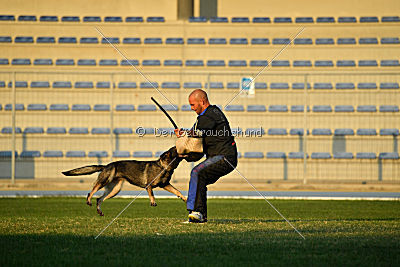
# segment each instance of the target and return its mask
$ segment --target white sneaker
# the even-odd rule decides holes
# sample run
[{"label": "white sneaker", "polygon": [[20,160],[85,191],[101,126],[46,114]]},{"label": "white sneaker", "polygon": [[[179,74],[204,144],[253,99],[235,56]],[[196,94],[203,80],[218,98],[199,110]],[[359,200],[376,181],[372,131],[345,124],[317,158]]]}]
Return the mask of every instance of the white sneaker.
[{"label": "white sneaker", "polygon": [[198,223],[203,223],[207,221],[201,213],[196,211],[191,212],[188,216],[189,218],[189,222]]}]

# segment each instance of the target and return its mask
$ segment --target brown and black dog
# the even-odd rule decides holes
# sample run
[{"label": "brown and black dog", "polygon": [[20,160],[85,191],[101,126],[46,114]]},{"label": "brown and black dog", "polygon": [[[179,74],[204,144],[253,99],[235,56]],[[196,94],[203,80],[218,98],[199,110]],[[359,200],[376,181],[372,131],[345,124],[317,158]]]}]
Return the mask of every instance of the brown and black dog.
[{"label": "brown and black dog", "polygon": [[104,215],[100,207],[102,202],[107,199],[113,197],[119,193],[125,180],[132,184],[146,189],[149,195],[151,206],[156,206],[156,204],[152,188],[160,187],[174,194],[184,201],[186,202],[186,197],[183,196],[180,191],[170,184],[170,180],[173,173],[183,158],[179,157],[175,146],[162,154],[158,160],[152,161],[146,161],[126,160],[113,162],[107,165],[95,165],[87,166],[63,172],[62,173],[67,176],[89,175],[99,171],[100,173],[91,192],[87,194],[87,199],[86,203],[91,206],[91,199],[96,192],[105,186],[105,191],[103,195],[97,199],[97,211],[100,216]]}]

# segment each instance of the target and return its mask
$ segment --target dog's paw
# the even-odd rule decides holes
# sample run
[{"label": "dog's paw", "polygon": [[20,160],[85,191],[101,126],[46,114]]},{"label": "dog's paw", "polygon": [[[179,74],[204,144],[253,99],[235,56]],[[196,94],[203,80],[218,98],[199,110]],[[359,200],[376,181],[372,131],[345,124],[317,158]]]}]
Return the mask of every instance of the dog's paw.
[{"label": "dog's paw", "polygon": [[157,206],[157,203],[156,202],[151,202],[151,206],[155,206],[153,207]]},{"label": "dog's paw", "polygon": [[85,203],[89,206],[92,206],[92,203],[88,201]]},{"label": "dog's paw", "polygon": [[99,215],[100,216],[104,216],[104,213],[102,211],[98,209],[97,212]]}]

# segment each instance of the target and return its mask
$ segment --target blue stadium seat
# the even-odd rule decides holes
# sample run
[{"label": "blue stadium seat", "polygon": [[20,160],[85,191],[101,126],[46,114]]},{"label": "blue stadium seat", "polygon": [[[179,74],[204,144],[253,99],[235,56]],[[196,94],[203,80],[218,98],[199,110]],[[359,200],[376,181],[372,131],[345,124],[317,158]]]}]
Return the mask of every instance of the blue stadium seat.
[{"label": "blue stadium seat", "polygon": [[137,88],[136,82],[119,82],[118,84],[118,88],[123,89],[133,89]]},{"label": "blue stadium seat", "polygon": [[268,129],[268,135],[287,135],[287,130],[284,128],[272,128]]},{"label": "blue stadium seat", "polygon": [[108,157],[108,152],[106,151],[89,151],[88,156],[89,157],[95,157],[99,158],[104,157]]},{"label": "blue stadium seat", "polygon": [[73,59],[57,59],[56,61],[56,65],[59,66],[71,66],[75,65],[75,63]]},{"label": "blue stadium seat", "polygon": [[332,135],[332,133],[331,129],[325,128],[316,128],[312,130],[312,135],[317,135],[317,136],[319,135],[328,136]]},{"label": "blue stadium seat", "polygon": [[161,66],[161,64],[160,60],[156,59],[158,60],[142,60],[142,66]]},{"label": "blue stadium seat", "polygon": [[398,16],[384,16],[381,18],[381,22],[400,22],[400,17]]},{"label": "blue stadium seat", "polygon": [[272,40],[272,44],[275,45],[285,45],[290,43],[290,39],[288,38],[275,38]]},{"label": "blue stadium seat", "polygon": [[399,159],[399,153],[397,152],[383,152],[385,153],[380,153],[379,155],[379,159],[395,159],[395,160]]},{"label": "blue stadium seat", "polygon": [[39,43],[55,43],[55,37],[37,37],[36,42]]},{"label": "blue stadium seat", "polygon": [[15,21],[15,16],[13,15],[0,15],[0,21]]},{"label": "blue stadium seat", "polygon": [[116,111],[133,111],[135,110],[134,105],[126,104],[118,104],[116,107]]},{"label": "blue stadium seat", "polygon": [[[293,83],[292,85],[292,89],[304,89],[304,85],[305,87],[304,83]],[[311,89],[311,86],[308,82],[307,84],[307,88],[310,89]]]},{"label": "blue stadium seat", "polygon": [[104,18],[104,22],[122,22],[122,17],[118,16],[108,16]]},{"label": "blue stadium seat", "polygon": [[45,22],[56,22],[58,21],[58,17],[56,16],[40,16],[40,21]]},{"label": "blue stadium seat", "polygon": [[226,17],[211,17],[210,20],[211,23],[228,23],[228,18]]},{"label": "blue stadium seat", "polygon": [[245,152],[244,154],[244,158],[248,158],[253,159],[260,158],[258,159],[263,158],[264,158],[264,156],[263,152]]},{"label": "blue stadium seat", "polygon": [[37,17],[33,15],[21,15],[18,17],[18,21],[31,21],[35,22],[37,21]]},{"label": "blue stadium seat", "polygon": [[202,86],[201,82],[184,82],[183,87],[185,89],[193,89],[202,88]]},{"label": "blue stadium seat", "polygon": [[0,36],[0,43],[11,43],[12,41],[12,40],[11,36]]},{"label": "blue stadium seat", "polygon": [[[292,105],[291,108],[291,112],[304,112],[304,106],[302,105]],[[311,108],[307,107],[307,110],[310,111],[310,109]]]},{"label": "blue stadium seat", "polygon": [[335,23],[335,18],[333,17],[318,17],[316,21],[318,23]]},{"label": "blue stadium seat", "polygon": [[72,83],[69,81],[57,81],[53,82],[53,88],[72,88]]},{"label": "blue stadium seat", "polygon": [[204,64],[203,60],[186,60],[185,63],[186,66],[196,66],[196,67],[200,66],[204,66]]},{"label": "blue stadium seat", "polygon": [[269,45],[270,43],[269,39],[267,38],[252,38],[251,40],[251,44],[254,45]]},{"label": "blue stadium seat", "polygon": [[[8,150],[9,151],[0,151],[0,158],[11,158],[12,156],[12,151]],[[16,150],[15,152],[15,158],[19,157],[18,156],[18,152]]]},{"label": "blue stadium seat", "polygon": [[325,90],[327,89],[330,90],[328,89],[333,89],[333,87],[331,83],[314,83],[314,89],[320,90],[319,89]]},{"label": "blue stadium seat", "polygon": [[130,16],[125,18],[125,22],[141,22],[145,21],[143,19],[143,17],[134,16]]},{"label": "blue stadium seat", "polygon": [[77,43],[77,39],[74,37],[59,37],[58,42],[59,43],[61,44],[70,43],[76,44]]},{"label": "blue stadium seat", "polygon": [[140,84],[140,88],[142,89],[155,88],[153,87],[158,88],[159,88],[159,86],[157,82],[151,82],[153,83],[145,82],[141,82]]},{"label": "blue stadium seat", "polygon": [[208,60],[207,62],[207,66],[212,67],[225,67],[225,61],[223,60]]},{"label": "blue stadium seat", "polygon": [[69,108],[68,104],[51,104],[49,110],[52,111],[68,111],[69,109]]},{"label": "blue stadium seat", "polygon": [[360,89],[377,89],[377,87],[376,83],[358,83],[357,88]]},{"label": "blue stadium seat", "polygon": [[315,45],[333,45],[335,43],[334,40],[335,39],[329,38],[317,38],[315,43],[317,44]]},{"label": "blue stadium seat", "polygon": [[149,158],[153,157],[153,155],[151,151],[134,151],[132,156],[135,158]]},{"label": "blue stadium seat", "polygon": [[360,17],[360,23],[378,23],[379,21],[378,17],[371,16],[367,16],[365,17]]},{"label": "blue stadium seat", "polygon": [[46,104],[29,104],[27,108],[28,111],[43,111],[47,110],[47,108]]},{"label": "blue stadium seat", "polygon": [[96,60],[94,59],[79,59],[77,63],[78,66],[96,66]]},{"label": "blue stadium seat", "polygon": [[33,37],[29,36],[16,36],[14,42],[17,43],[32,43],[34,42]]},{"label": "blue stadium seat", "polygon": [[358,66],[361,67],[373,66],[374,67],[378,66],[378,64],[376,60],[359,60],[358,62]]},{"label": "blue stadium seat", "polygon": [[123,59],[122,61],[121,59],[120,65],[123,66],[133,66],[131,65],[135,66],[139,65],[139,61],[137,60],[130,59],[129,61],[125,59]]},{"label": "blue stadium seat", "polygon": [[380,64],[383,67],[387,67],[400,66],[399,61],[400,60],[382,60],[381,59]]},{"label": "blue stadium seat", "polygon": [[[297,60],[293,61],[293,67],[312,67],[312,64],[310,60]],[[303,85],[304,87],[304,84]]]},{"label": "blue stadium seat", "polygon": [[[28,87],[28,83],[25,81],[16,81],[15,83],[15,87],[18,88],[26,88]],[[8,85],[9,88],[13,87],[12,86],[12,82],[9,82]]]},{"label": "blue stadium seat", "polygon": [[[16,111],[20,111],[25,110],[24,104],[15,104],[15,109]],[[5,110],[7,111],[11,111],[12,109],[12,104],[6,104],[5,106]]]},{"label": "blue stadium seat", "polygon": [[35,59],[33,64],[36,65],[45,65],[50,66],[48,65],[53,65],[53,63],[52,59]]},{"label": "blue stadium seat", "polygon": [[292,23],[292,18],[288,17],[275,17],[274,19],[274,23]]},{"label": "blue stadium seat", "polygon": [[314,152],[311,154],[311,158],[314,159],[330,159],[332,158],[330,153],[328,152]]},{"label": "blue stadium seat", "polygon": [[288,109],[286,105],[270,105],[268,109],[269,112],[288,112]]},{"label": "blue stadium seat", "polygon": [[167,38],[166,40],[166,44],[184,44],[184,42],[183,38]]},{"label": "blue stadium seat", "polygon": [[354,83],[336,83],[336,86],[335,84],[336,89],[355,89],[355,87]]},{"label": "blue stadium seat", "polygon": [[271,23],[271,19],[268,17],[254,17],[252,20],[253,23]]},{"label": "blue stadium seat", "polygon": [[145,38],[144,40],[144,44],[162,44],[162,39],[160,38]]},{"label": "blue stadium seat", "polygon": [[356,65],[354,60],[338,60],[336,64],[337,67],[355,67]]},{"label": "blue stadium seat", "polygon": [[361,105],[357,107],[357,112],[377,112],[377,110],[376,106],[372,105]]},{"label": "blue stadium seat", "polygon": [[247,107],[247,111],[250,112],[266,112],[266,108],[265,105],[248,105]]},{"label": "blue stadium seat", "polygon": [[[289,152],[288,157],[290,159],[304,159],[304,155],[305,156],[304,152]],[[306,156],[307,159],[309,157],[307,153]]]},{"label": "blue stadium seat", "polygon": [[149,22],[156,22],[158,23],[162,22],[161,23],[165,22],[165,18],[161,16],[149,16],[151,17],[147,17],[146,21]]},{"label": "blue stadium seat", "polygon": [[268,61],[266,60],[251,60],[250,62],[250,66],[253,67],[263,67],[268,65]]},{"label": "blue stadium seat", "polygon": [[118,66],[118,61],[113,59],[102,59],[99,61],[99,65],[102,66]]},{"label": "blue stadium seat", "polygon": [[189,22],[192,23],[203,23],[207,22],[207,18],[205,17],[195,17],[191,16],[193,17],[189,17]]},{"label": "blue stadium seat", "polygon": [[272,61],[272,67],[290,67],[290,62],[287,60],[276,60]]},{"label": "blue stadium seat", "polygon": [[360,38],[359,40],[359,44],[378,44],[378,42],[377,38],[373,37],[374,38]]},{"label": "blue stadium seat", "polygon": [[56,158],[63,157],[63,152],[58,150],[46,150],[45,152],[44,150],[43,157],[52,158]]},{"label": "blue stadium seat", "polygon": [[96,111],[110,111],[110,105],[108,104],[95,104],[93,110]]},{"label": "blue stadium seat", "polygon": [[139,105],[138,106],[138,111],[155,111],[157,110],[155,105],[151,104],[141,104]]},{"label": "blue stadium seat", "polygon": [[113,131],[114,134],[133,134],[133,132],[132,128],[125,128],[119,127],[121,128],[115,128]]},{"label": "blue stadium seat", "polygon": [[243,105],[228,105],[225,107],[225,111],[244,111],[244,109]]},{"label": "blue stadium seat", "polygon": [[311,17],[296,17],[295,20],[296,23],[314,23],[314,19]]},{"label": "blue stadium seat", "polygon": [[352,153],[348,152],[335,152],[333,156],[334,159],[353,159],[354,157]]},{"label": "blue stadium seat", "polygon": [[294,40],[294,44],[297,45],[312,45],[313,43],[313,42],[311,38],[297,38]]},{"label": "blue stadium seat", "polygon": [[334,65],[332,61],[330,60],[316,60],[314,66],[317,67],[333,67]]},{"label": "blue stadium seat", "polygon": [[77,158],[86,157],[86,155],[85,151],[67,151],[66,156],[66,157],[71,158]]},{"label": "blue stadium seat", "polygon": [[74,111],[90,111],[91,109],[90,105],[86,104],[73,104],[71,110]]},{"label": "blue stadium seat", "polygon": [[[209,90],[210,89],[224,89],[224,86],[222,82],[210,82]],[[205,88],[208,88],[208,83],[205,83]]]},{"label": "blue stadium seat", "polygon": [[21,158],[32,158],[41,157],[41,155],[40,151],[32,150],[33,151],[29,151],[25,150],[27,151],[22,151],[20,155]]},{"label": "blue stadium seat", "polygon": [[286,157],[286,156],[285,152],[267,152],[266,154],[266,158],[273,159],[285,159]]},{"label": "blue stadium seat", "polygon": [[376,154],[372,152],[360,152],[356,154],[356,158],[359,159],[376,159]]},{"label": "blue stadium seat", "polygon": [[91,133],[92,134],[110,134],[110,130],[109,128],[99,127],[94,127],[96,128],[92,128]]},{"label": "blue stadium seat", "polygon": [[248,17],[233,17],[231,20],[232,23],[249,23],[250,21]]},{"label": "blue stadium seat", "polygon": [[[12,127],[3,127],[1,131],[2,134],[12,134]],[[15,127],[15,133],[18,134],[22,133],[22,131],[20,127]]]},{"label": "blue stadium seat", "polygon": [[110,43],[115,44],[119,44],[120,42],[119,38],[117,37],[105,37],[107,38],[102,38],[102,39],[101,43],[104,44],[108,44]]},{"label": "blue stadium seat", "polygon": [[267,84],[264,82],[256,82],[254,85],[255,89],[267,89]]},{"label": "blue stadium seat", "polygon": [[[0,81],[0,88],[5,88],[5,82],[4,81]],[[1,109],[0,108],[0,110],[1,110]]]},{"label": "blue stadium seat", "polygon": [[399,89],[399,85],[396,81],[395,83],[380,83],[380,89]]},{"label": "blue stadium seat", "polygon": [[335,136],[339,136],[354,135],[354,131],[353,129],[345,128],[341,128],[339,129],[335,129],[334,134]]},{"label": "blue stadium seat", "polygon": [[112,157],[119,158],[129,158],[130,156],[130,152],[128,151],[113,151],[113,153]]},{"label": "blue stadium seat", "polygon": [[78,88],[94,88],[93,83],[94,82],[86,82],[82,81],[80,82],[75,82],[75,86],[73,87]]},{"label": "blue stadium seat", "polygon": [[338,20],[339,23],[356,23],[357,21],[356,17],[339,17]]},{"label": "blue stadium seat", "polygon": [[128,37],[123,39],[123,44],[141,44],[141,39],[139,38]]},{"label": "blue stadium seat", "polygon": [[191,111],[191,106],[186,104],[181,106],[181,111]]},{"label": "blue stadium seat", "polygon": [[180,89],[180,83],[178,82],[163,82],[161,86],[161,88],[166,89]]},{"label": "blue stadium seat", "polygon": [[367,128],[369,129],[362,128],[361,129],[357,129],[356,134],[362,136],[376,136],[377,134],[376,130],[375,129]]},{"label": "blue stadium seat", "polygon": [[335,106],[335,112],[354,112],[354,107],[350,105],[339,105]]},{"label": "blue stadium seat", "polygon": [[5,58],[0,58],[0,65],[9,65],[9,60]]},{"label": "blue stadium seat", "polygon": [[31,88],[49,88],[50,86],[49,82],[47,81],[32,81],[30,85]]},{"label": "blue stadium seat", "polygon": [[164,60],[164,66],[181,66],[183,65],[182,60]]},{"label": "blue stadium seat", "polygon": [[61,19],[62,22],[80,22],[80,18],[77,16],[63,16]]},{"label": "blue stadium seat", "polygon": [[225,38],[209,38],[208,44],[209,43],[210,45],[219,44],[227,44],[227,42]]},{"label": "blue stadium seat", "polygon": [[188,38],[187,40],[187,44],[200,44],[204,45],[205,43],[205,39],[203,38]]},{"label": "blue stadium seat", "polygon": [[313,112],[332,112],[332,107],[329,105],[314,105],[312,109]]},{"label": "blue stadium seat", "polygon": [[97,16],[87,16],[83,17],[83,22],[101,22],[101,17]]},{"label": "blue stadium seat", "polygon": [[166,104],[162,104],[164,105],[160,105],[167,111],[177,111],[179,110],[177,105]]},{"label": "blue stadium seat", "polygon": [[228,66],[231,67],[245,67],[247,66],[247,62],[244,60],[229,60]]},{"label": "blue stadium seat", "polygon": [[348,44],[352,45],[357,43],[356,42],[355,38],[338,38],[337,43],[339,45],[350,45]]},{"label": "blue stadium seat", "polygon": [[237,45],[235,44],[242,45],[247,45],[248,43],[248,42],[247,38],[231,38],[229,43],[232,45]]},{"label": "blue stadium seat", "polygon": [[[302,128],[292,128],[294,129],[290,129],[289,134],[292,135],[296,135],[303,136],[304,134],[304,129]],[[309,135],[309,131],[307,129],[307,135]]]},{"label": "blue stadium seat", "polygon": [[96,88],[102,89],[106,89],[110,88],[110,82],[109,82],[100,81],[96,83]]},{"label": "blue stadium seat", "polygon": [[240,83],[238,82],[228,82],[227,85],[227,89],[239,89],[240,87]]},{"label": "blue stadium seat", "polygon": [[88,134],[89,132],[87,127],[71,127],[69,130],[69,134]]},{"label": "blue stadium seat", "polygon": [[380,131],[380,135],[383,136],[391,135],[394,136],[398,136],[399,134],[399,129],[391,128],[384,128],[386,129],[381,129]]},{"label": "blue stadium seat", "polygon": [[44,132],[44,131],[43,127],[27,127],[24,129],[24,133],[27,134],[43,134]]},{"label": "blue stadium seat", "polygon": [[66,128],[62,127],[49,127],[46,132],[48,133],[46,134],[66,134]]},{"label": "blue stadium seat", "polygon": [[399,112],[399,107],[396,105],[382,105],[379,107],[379,111],[382,112]]},{"label": "blue stadium seat", "polygon": [[270,84],[270,89],[289,89],[289,87],[288,83],[274,83],[276,82]]},{"label": "blue stadium seat", "polygon": [[16,59],[12,59],[12,60],[11,64],[14,65],[31,65],[31,61],[30,59],[18,58]]}]

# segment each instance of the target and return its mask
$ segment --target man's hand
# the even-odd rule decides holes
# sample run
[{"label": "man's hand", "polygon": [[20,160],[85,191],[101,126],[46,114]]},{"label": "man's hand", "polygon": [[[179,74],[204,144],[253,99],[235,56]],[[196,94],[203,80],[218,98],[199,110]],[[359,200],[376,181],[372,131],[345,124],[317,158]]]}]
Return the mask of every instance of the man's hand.
[{"label": "man's hand", "polygon": [[174,131],[177,137],[181,137],[184,133],[185,132],[181,129],[175,129]]}]

